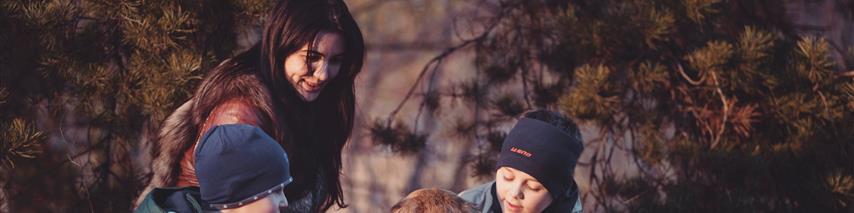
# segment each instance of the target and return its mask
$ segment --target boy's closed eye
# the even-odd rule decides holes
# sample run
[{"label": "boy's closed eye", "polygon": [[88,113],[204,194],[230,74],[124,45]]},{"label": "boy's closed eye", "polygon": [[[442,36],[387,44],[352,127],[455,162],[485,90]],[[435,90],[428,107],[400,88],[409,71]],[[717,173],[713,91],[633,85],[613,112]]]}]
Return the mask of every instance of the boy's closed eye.
[{"label": "boy's closed eye", "polygon": [[529,181],[527,185],[528,188],[536,192],[538,192],[544,189],[544,187],[539,183],[533,181]]},{"label": "boy's closed eye", "polygon": [[512,173],[511,171],[506,170],[504,171],[502,177],[503,175],[504,180],[509,181],[511,181],[515,179],[515,177]]},{"label": "boy's closed eye", "polygon": [[[543,185],[537,181],[535,180],[530,180],[526,181],[525,185],[527,188],[532,190],[538,192],[544,189]],[[512,181],[515,179],[515,175],[512,170],[504,168],[502,168],[502,178],[506,181]]]}]

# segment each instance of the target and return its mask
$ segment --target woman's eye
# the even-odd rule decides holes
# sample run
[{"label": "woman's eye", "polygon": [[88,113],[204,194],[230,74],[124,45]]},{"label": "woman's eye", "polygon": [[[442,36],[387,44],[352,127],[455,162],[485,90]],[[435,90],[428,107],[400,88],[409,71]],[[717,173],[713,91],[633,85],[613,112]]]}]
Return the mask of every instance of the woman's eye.
[{"label": "woman's eye", "polygon": [[315,62],[320,60],[321,58],[322,57],[316,54],[308,54],[310,55],[306,55],[306,60],[309,62]]}]

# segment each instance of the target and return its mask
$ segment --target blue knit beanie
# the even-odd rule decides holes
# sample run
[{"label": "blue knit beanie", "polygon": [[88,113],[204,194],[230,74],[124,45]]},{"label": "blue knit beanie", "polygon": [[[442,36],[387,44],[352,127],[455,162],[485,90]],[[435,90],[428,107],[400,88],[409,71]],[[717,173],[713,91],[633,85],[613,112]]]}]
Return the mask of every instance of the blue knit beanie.
[{"label": "blue knit beanie", "polygon": [[503,142],[496,168],[505,167],[510,167],[528,174],[537,179],[549,192],[555,200],[563,199],[574,183],[573,177],[575,165],[579,158],[583,148],[580,138],[575,137],[548,123],[536,119],[526,118],[521,118],[513,128]]},{"label": "blue knit beanie", "polygon": [[211,208],[220,209],[228,209],[242,206],[263,198],[283,188],[292,181],[287,155],[281,146],[272,138],[258,128],[253,126],[240,124],[230,124],[212,127],[204,136],[196,148],[195,161],[195,170],[199,183],[202,200]]}]

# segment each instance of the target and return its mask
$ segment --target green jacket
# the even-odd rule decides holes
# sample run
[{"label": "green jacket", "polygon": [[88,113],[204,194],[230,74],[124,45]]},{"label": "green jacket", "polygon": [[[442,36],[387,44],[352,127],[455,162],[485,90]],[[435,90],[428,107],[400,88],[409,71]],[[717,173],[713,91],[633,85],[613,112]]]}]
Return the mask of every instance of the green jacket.
[{"label": "green jacket", "polygon": [[163,188],[156,188],[146,195],[144,199],[136,209],[135,213],[167,213],[171,212],[184,213],[192,213],[219,212],[214,210],[207,210],[202,207],[200,192],[198,187],[167,187]]}]

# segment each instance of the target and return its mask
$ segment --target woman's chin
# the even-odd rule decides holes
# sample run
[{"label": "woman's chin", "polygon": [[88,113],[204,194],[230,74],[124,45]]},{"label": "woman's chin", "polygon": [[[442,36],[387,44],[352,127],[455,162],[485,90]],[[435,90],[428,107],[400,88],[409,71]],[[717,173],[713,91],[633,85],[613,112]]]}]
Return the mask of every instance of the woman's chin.
[{"label": "woman's chin", "polygon": [[311,102],[315,101],[318,97],[319,96],[319,92],[315,93],[310,93],[300,92],[300,96],[303,100],[307,102]]}]

